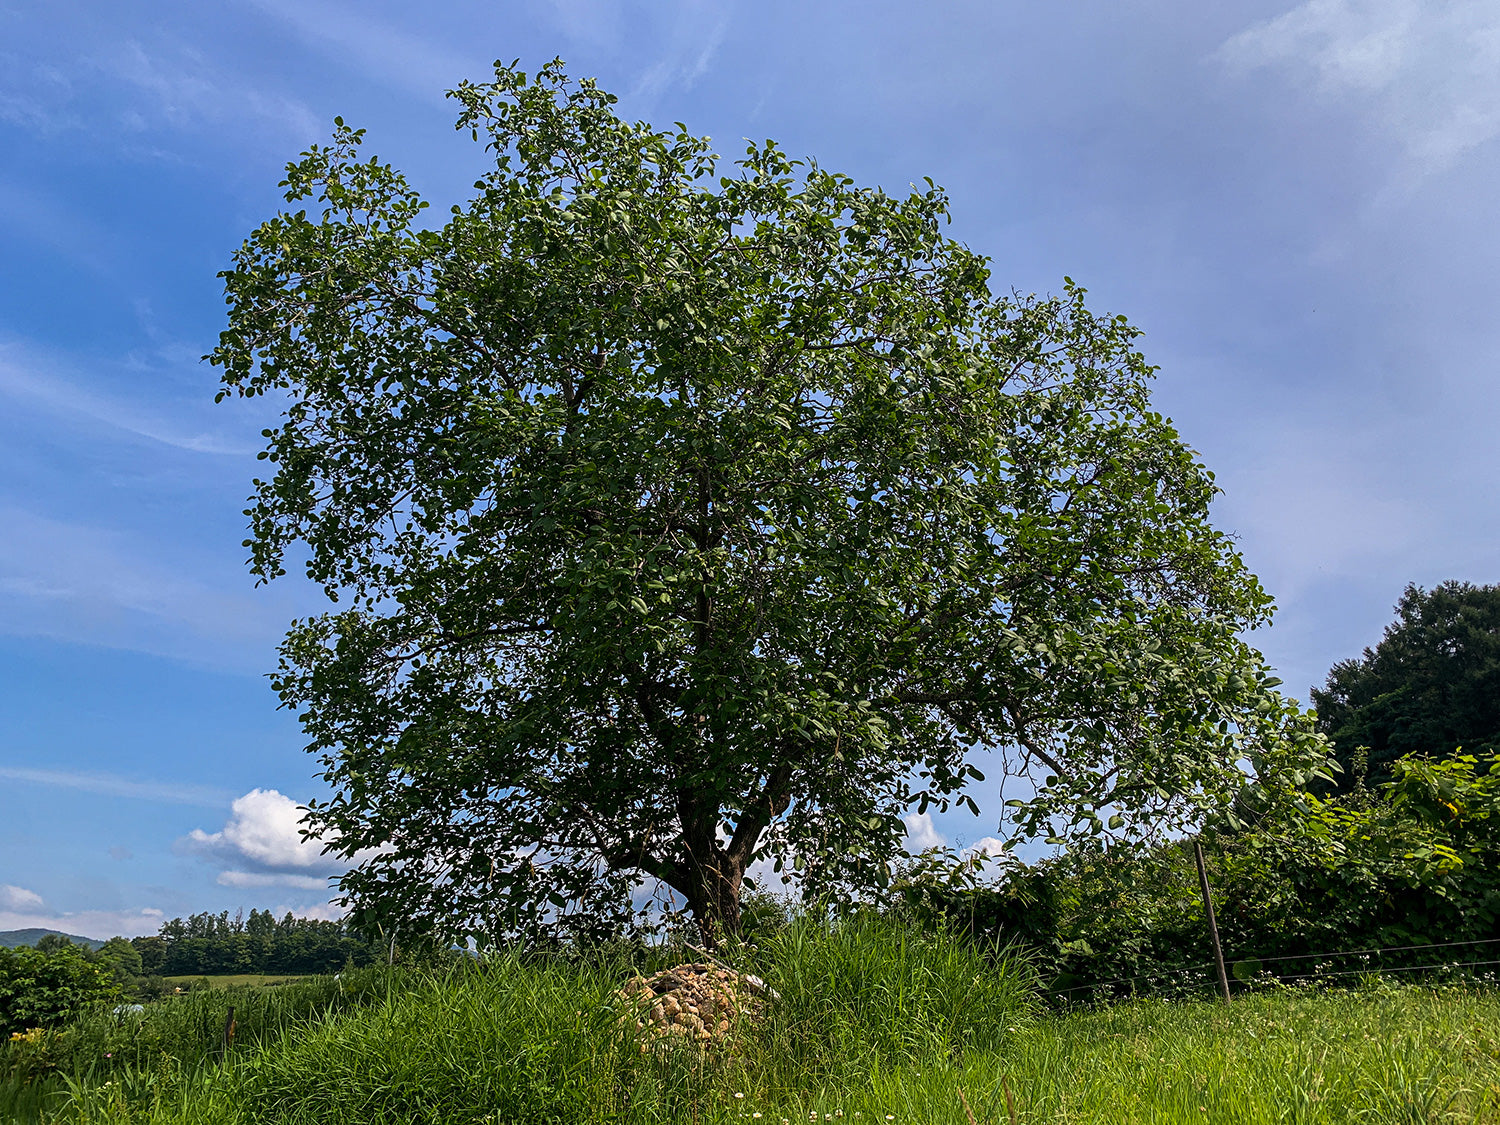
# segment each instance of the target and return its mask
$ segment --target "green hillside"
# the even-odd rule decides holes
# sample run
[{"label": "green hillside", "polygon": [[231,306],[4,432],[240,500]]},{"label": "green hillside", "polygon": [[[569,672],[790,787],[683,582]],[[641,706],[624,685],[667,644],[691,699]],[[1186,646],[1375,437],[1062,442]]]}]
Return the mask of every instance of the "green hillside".
[{"label": "green hillside", "polygon": [[28,928],[0,932],[0,948],[15,948],[23,946],[33,946],[46,935],[56,935],[64,937],[76,944],[82,945],[91,950],[97,950],[105,944],[102,939],[95,939],[44,928]]}]

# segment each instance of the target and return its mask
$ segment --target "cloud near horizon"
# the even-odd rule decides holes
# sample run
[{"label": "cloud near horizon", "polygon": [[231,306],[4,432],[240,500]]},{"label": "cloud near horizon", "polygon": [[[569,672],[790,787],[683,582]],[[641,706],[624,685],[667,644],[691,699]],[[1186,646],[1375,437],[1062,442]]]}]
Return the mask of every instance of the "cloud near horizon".
[{"label": "cloud near horizon", "polygon": [[357,853],[351,862],[326,853],[326,843],[302,835],[305,807],[275,789],[255,789],[233,801],[230,816],[221,830],[211,833],[197,828],[177,841],[173,850],[224,865],[216,880],[220,886],[251,888],[279,886],[300,890],[328,890],[330,877],[341,874],[375,853],[368,851]]},{"label": "cloud near horizon", "polygon": [[44,905],[44,901],[40,895],[28,889],[10,884],[0,884],[0,910],[14,910],[19,911],[40,908]]},{"label": "cloud near horizon", "polygon": [[166,918],[164,910],[149,908],[119,911],[91,910],[72,912],[51,911],[39,908],[22,910],[0,909],[0,930],[47,929],[101,941],[113,936],[135,937],[157,934]]}]

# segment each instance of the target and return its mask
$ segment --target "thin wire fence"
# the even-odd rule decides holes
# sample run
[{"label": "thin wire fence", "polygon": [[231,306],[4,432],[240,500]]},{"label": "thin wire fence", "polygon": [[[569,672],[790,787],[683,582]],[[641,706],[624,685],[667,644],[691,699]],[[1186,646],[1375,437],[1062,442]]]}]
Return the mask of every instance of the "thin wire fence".
[{"label": "thin wire fence", "polygon": [[[1321,951],[1263,957],[1248,955],[1225,958],[1232,966],[1253,965],[1258,968],[1268,964],[1305,960],[1333,962],[1337,959],[1362,956],[1371,957],[1431,950],[1469,948],[1500,944],[1500,937],[1462,941],[1378,947],[1341,951]],[[1500,965],[1500,959],[1461,961],[1439,961],[1421,965],[1391,966],[1368,965],[1351,969],[1324,969],[1303,973],[1276,973],[1270,975],[1277,981],[1309,980],[1355,976],[1373,976],[1424,971],[1444,971],[1467,970]],[[1079,992],[1102,992],[1118,985],[1143,985],[1152,990],[1161,989],[1162,982],[1215,969],[1216,962],[1211,960],[1183,966],[1147,972],[1049,990],[1053,996],[1066,996]]]}]

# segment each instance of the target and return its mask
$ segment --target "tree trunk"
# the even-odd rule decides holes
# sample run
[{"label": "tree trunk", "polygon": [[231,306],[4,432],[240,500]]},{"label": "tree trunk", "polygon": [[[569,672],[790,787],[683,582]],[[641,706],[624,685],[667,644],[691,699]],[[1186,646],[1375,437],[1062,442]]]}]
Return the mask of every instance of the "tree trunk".
[{"label": "tree trunk", "polygon": [[692,856],[687,887],[677,888],[683,893],[706,948],[715,949],[727,938],[738,936],[741,922],[740,897],[744,871],[742,866],[714,846],[707,857]]}]

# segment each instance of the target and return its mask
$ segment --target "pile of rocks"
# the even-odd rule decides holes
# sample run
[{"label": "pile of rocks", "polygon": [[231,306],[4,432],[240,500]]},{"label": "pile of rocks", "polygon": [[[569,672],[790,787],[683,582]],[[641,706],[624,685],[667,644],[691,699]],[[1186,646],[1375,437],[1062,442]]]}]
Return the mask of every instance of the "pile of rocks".
[{"label": "pile of rocks", "polygon": [[636,1006],[636,1028],[643,1034],[663,1041],[668,1037],[678,1037],[703,1044],[727,1039],[738,1018],[758,1016],[762,1007],[759,997],[768,993],[764,985],[757,979],[706,962],[680,965],[646,977],[634,977],[621,988],[619,995]]}]

